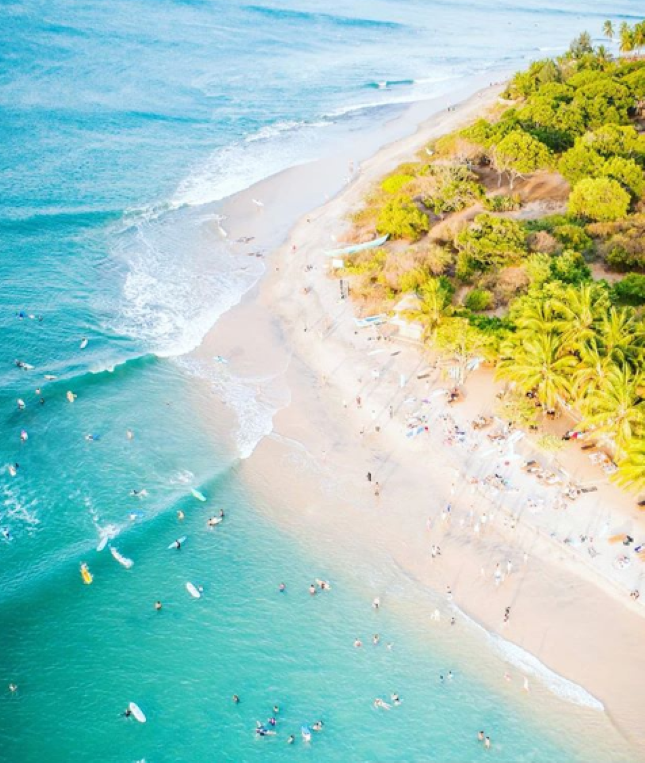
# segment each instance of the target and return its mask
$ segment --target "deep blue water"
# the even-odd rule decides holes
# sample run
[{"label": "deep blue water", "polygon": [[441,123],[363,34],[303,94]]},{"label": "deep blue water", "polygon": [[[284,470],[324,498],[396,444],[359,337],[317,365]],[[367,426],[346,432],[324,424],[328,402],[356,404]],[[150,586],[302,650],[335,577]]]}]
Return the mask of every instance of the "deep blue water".
[{"label": "deep blue water", "polygon": [[[278,568],[306,577],[306,554],[268,525],[258,537],[253,510],[235,477],[236,454],[204,432],[185,388],[193,382],[173,359],[196,346],[208,329],[260,273],[239,268],[213,227],[216,202],[285,167],[330,151],[343,134],[388,118],[405,103],[449,92],[475,74],[496,74],[561,49],[585,27],[597,36],[607,14],[617,21],[636,18],[636,2],[439,2],[403,0],[345,3],[286,2],[269,5],[193,0],[3,2],[0,35],[0,524],[0,758],[7,760],[199,760],[219,749],[222,760],[284,759],[289,751],[281,746],[259,748],[249,730],[262,702],[289,701],[292,729],[317,712],[331,715],[336,728],[308,756],[316,760],[421,760],[427,745],[429,759],[476,760],[481,752],[456,726],[492,713],[516,760],[542,760],[546,749],[568,761],[581,753],[543,737],[540,726],[487,698],[474,678],[455,699],[432,708],[454,727],[449,736],[419,730],[428,696],[420,676],[438,667],[410,633],[399,633],[416,659],[395,669],[418,703],[403,722],[381,730],[353,693],[363,680],[366,696],[381,690],[348,653],[312,666],[308,632],[350,622],[354,631],[352,593],[340,595],[334,611],[311,613],[306,599],[274,624],[273,590],[259,593],[255,608],[244,598],[253,580],[265,575],[268,549]],[[205,585],[226,582],[220,610],[188,608],[182,588],[186,571],[160,562],[156,549],[164,549],[178,505],[193,507],[187,488],[203,485],[220,501],[239,496],[240,526],[225,539],[214,580],[203,537],[190,562]],[[138,561],[127,573],[93,547],[108,524],[122,533],[118,544]],[[139,695],[151,718],[141,729],[114,720],[125,700]],[[254,700],[237,717],[214,706],[238,686]],[[161,621],[148,613],[150,597],[176,595],[182,607]],[[77,566],[86,559],[97,575],[94,586],[81,587]],[[332,714],[335,681],[343,679],[345,702]],[[18,698],[1,694],[12,679],[21,686]],[[131,498],[129,491],[146,486],[148,499]],[[373,668],[382,679],[390,668],[380,662]],[[249,576],[240,591],[235,572]],[[283,639],[290,658],[274,646]],[[5,467],[19,463],[15,478]],[[15,359],[35,367],[16,368]],[[174,693],[178,681],[188,694]]]}]

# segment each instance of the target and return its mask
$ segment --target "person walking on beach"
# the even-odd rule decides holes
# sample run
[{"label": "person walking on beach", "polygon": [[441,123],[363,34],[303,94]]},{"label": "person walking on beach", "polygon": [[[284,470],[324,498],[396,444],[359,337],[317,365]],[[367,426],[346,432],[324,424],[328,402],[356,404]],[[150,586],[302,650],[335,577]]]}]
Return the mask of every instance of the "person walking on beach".
[{"label": "person walking on beach", "polygon": [[368,470],[366,477],[367,477],[367,481],[370,482],[372,481],[372,473],[369,471]]},{"label": "person walking on beach", "polygon": [[374,493],[377,498],[380,496],[380,486],[378,482],[376,482],[375,485]]}]

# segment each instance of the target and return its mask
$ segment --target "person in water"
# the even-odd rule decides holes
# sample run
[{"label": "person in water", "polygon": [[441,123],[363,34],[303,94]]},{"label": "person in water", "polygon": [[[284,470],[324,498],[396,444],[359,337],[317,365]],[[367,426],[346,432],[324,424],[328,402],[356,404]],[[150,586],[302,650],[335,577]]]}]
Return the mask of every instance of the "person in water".
[{"label": "person in water", "polygon": [[267,722],[270,726],[275,727],[277,723],[276,718],[272,716],[267,721]]},{"label": "person in water", "polygon": [[289,736],[287,740],[287,744],[294,744],[295,742],[295,737],[293,734]]},{"label": "person in water", "polygon": [[128,706],[123,713],[123,716],[127,718],[128,718],[132,716],[132,711]]},{"label": "person in water", "polygon": [[8,687],[10,692],[13,694],[17,692],[18,688],[18,686],[14,683],[9,683]]},{"label": "person in water", "polygon": [[240,703],[240,699],[238,695],[236,694],[235,693],[232,697],[232,700],[234,704],[238,704]]},{"label": "person in water", "polygon": [[309,588],[309,591],[310,595],[315,595],[316,593],[316,589],[314,584],[311,584]]},{"label": "person in water", "polygon": [[491,745],[490,737],[486,736],[484,742],[484,746],[486,749],[490,749]]},{"label": "person in water", "polygon": [[482,742],[484,741],[485,735],[483,730],[480,730],[478,733],[478,740]]},{"label": "person in water", "polygon": [[274,716],[277,716],[279,713],[279,706],[275,705],[273,707],[273,712]]},{"label": "person in water", "polygon": [[185,519],[185,515],[183,511],[182,510],[178,510],[177,513],[177,518],[180,522],[181,521]]},{"label": "person in water", "polygon": [[281,593],[286,591],[286,586],[284,583],[280,583],[279,588],[279,592],[281,592]]},{"label": "person in water", "polygon": [[223,520],[225,516],[224,510],[222,509],[220,509],[219,516],[219,518]]},{"label": "person in water", "polygon": [[394,705],[398,706],[401,702],[399,695],[396,693],[391,694],[391,699]]},{"label": "person in water", "polygon": [[323,723],[320,719],[312,725],[312,730],[318,732],[322,731],[323,727]]},{"label": "person in water", "polygon": [[160,601],[156,601],[154,607],[156,611],[161,611],[162,609],[162,604]]}]

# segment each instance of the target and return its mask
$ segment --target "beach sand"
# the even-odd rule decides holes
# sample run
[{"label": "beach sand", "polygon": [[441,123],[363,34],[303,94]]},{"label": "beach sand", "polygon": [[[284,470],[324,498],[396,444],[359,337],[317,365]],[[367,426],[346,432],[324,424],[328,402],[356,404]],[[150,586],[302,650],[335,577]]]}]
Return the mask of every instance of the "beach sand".
[{"label": "beach sand", "polygon": [[[627,569],[616,569],[615,558],[628,550],[608,543],[608,537],[626,531],[637,539],[642,520],[634,498],[615,489],[574,443],[555,458],[540,453],[539,460],[597,488],[561,509],[554,509],[558,489],[538,482],[520,466],[537,452],[529,439],[497,445],[486,437],[492,429],[475,434],[469,424],[477,414],[493,414],[495,394],[500,388],[487,368],[474,372],[466,382],[466,399],[451,409],[439,390],[451,386],[429,352],[409,343],[382,339],[375,330],[354,327],[355,306],[340,297],[339,282],[329,276],[324,250],[334,247],[347,228],[346,215],[359,204],[369,185],[434,138],[480,115],[499,96],[500,86],[485,89],[450,111],[442,109],[410,136],[384,147],[330,200],[352,168],[346,162],[352,151],[340,152],[337,160],[300,166],[279,174],[232,198],[225,207],[226,228],[231,240],[248,235],[253,241],[235,244],[239,251],[266,256],[267,274],[238,305],[221,318],[192,358],[225,381],[235,378],[251,395],[248,420],[242,415],[237,429],[250,453],[253,445],[246,431],[259,406],[266,413],[251,440],[266,435],[239,468],[242,478],[272,506],[272,520],[313,537],[330,550],[383,558],[440,597],[443,617],[454,605],[490,632],[536,656],[546,667],[588,691],[576,700],[593,704],[594,697],[626,738],[645,752],[645,727],[642,723],[645,627],[644,606],[629,599],[629,591],[640,586],[642,562],[634,558]],[[406,420],[415,413],[425,418],[429,431],[408,438]],[[366,587],[366,606],[378,594],[387,607],[389,594],[372,581]],[[498,473],[509,487],[501,490],[488,483]],[[212,364],[215,354],[230,359],[226,366]],[[432,559],[431,546],[439,546],[442,554]],[[290,222],[302,215],[284,241]],[[494,579],[499,564],[500,583]]]}]

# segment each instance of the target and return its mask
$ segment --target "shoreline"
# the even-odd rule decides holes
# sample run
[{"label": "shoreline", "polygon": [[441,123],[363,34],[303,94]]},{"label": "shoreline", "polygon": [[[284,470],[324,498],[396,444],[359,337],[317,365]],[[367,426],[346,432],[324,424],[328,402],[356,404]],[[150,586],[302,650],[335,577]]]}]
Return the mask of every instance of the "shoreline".
[{"label": "shoreline", "polygon": [[[438,402],[427,407],[432,435],[410,441],[401,430],[408,400],[430,394],[430,382],[415,378],[429,368],[433,388],[441,388],[441,380],[422,350],[404,343],[369,339],[354,331],[352,304],[339,301],[338,286],[325,272],[322,252],[345,227],[344,217],[363,197],[366,187],[430,140],[479,115],[483,106],[495,103],[499,86],[476,94],[450,112],[428,118],[412,135],[385,146],[362,164],[357,178],[322,206],[300,216],[286,242],[273,251],[266,274],[235,308],[221,318],[195,353],[202,360],[241,347],[232,370],[249,378],[266,378],[282,403],[273,418],[273,430],[239,468],[245,480],[262,495],[282,495],[291,508],[275,520],[293,524],[297,506],[307,506],[305,523],[333,538],[340,530],[360,535],[363,549],[383,545],[405,572],[438,593],[450,586],[450,595],[467,616],[488,633],[526,651],[548,669],[579,686],[603,704],[607,715],[631,742],[645,748],[637,707],[644,694],[637,677],[645,662],[639,648],[645,629],[643,608],[618,599],[611,586],[599,585],[600,574],[581,565],[548,537],[539,537],[525,511],[518,516],[518,531],[509,529],[506,496],[478,494],[454,475],[472,474],[480,453],[458,453],[459,448],[441,442],[447,409]],[[267,202],[261,220],[249,218],[247,206],[259,187],[265,199],[285,196],[284,207],[300,183],[311,182],[312,166],[284,171],[229,200],[225,210],[233,230],[265,236],[272,205]],[[494,382],[478,372],[468,383],[469,397],[456,411],[464,420],[489,410]],[[492,587],[490,559],[512,559],[514,571],[499,589]],[[286,466],[292,442],[305,450],[309,474],[296,475]],[[474,538],[473,503],[490,507],[488,527]],[[375,499],[364,477],[371,470],[380,477],[381,495]],[[324,496],[331,476],[340,489],[334,503]],[[440,520],[441,506],[451,502],[455,510],[449,524]],[[501,619],[501,612],[510,601],[514,612],[507,629]],[[442,559],[430,561],[430,545],[441,544]],[[499,467],[499,456],[484,463],[489,472]],[[614,492],[614,488],[604,486],[592,499]],[[606,661],[617,653],[622,655],[621,666]],[[365,407],[358,410],[353,400],[360,393]],[[398,385],[401,372],[407,377],[404,390]],[[362,507],[347,518],[354,502]],[[371,378],[371,370],[378,365],[378,379]],[[307,186],[309,204],[316,194]],[[446,466],[446,454],[457,466]],[[530,556],[522,566],[522,553]]]}]

